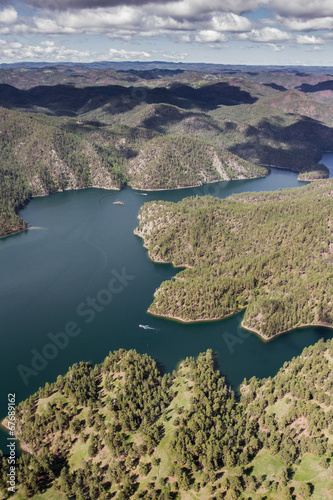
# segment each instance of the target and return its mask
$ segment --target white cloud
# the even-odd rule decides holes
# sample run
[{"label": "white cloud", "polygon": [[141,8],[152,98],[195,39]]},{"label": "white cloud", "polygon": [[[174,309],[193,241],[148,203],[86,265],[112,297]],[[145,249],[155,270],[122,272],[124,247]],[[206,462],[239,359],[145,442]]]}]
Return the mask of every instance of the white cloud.
[{"label": "white cloud", "polygon": [[170,30],[174,31],[183,30],[189,30],[193,29],[193,24],[187,20],[183,21],[174,18],[170,16],[165,17],[157,16],[145,16],[140,23],[142,29],[146,31],[153,31],[155,32],[159,30]]},{"label": "white cloud", "polygon": [[11,7],[7,7],[0,11],[0,24],[12,24],[17,20],[18,16],[18,15],[16,11],[13,7],[9,6]]},{"label": "white cloud", "polygon": [[180,53],[162,53],[162,55],[163,57],[172,61],[182,61],[188,57],[188,54],[186,53],[178,54]]},{"label": "white cloud", "polygon": [[[178,2],[169,2],[158,6],[150,4],[144,7],[124,6],[109,8],[101,8],[63,11],[41,11],[39,15],[17,19],[17,23],[11,26],[12,34],[29,33],[46,35],[77,34],[104,34],[111,38],[117,38],[128,40],[137,36],[142,36],[146,37],[159,36],[186,36],[192,41],[196,33],[200,39],[210,35],[201,32],[239,32],[251,30],[251,22],[245,17],[234,13],[218,12],[209,13],[207,4],[194,0],[183,0]],[[221,35],[211,35],[214,39],[224,41],[225,37]],[[217,0],[213,3],[216,7],[221,6],[221,0]],[[203,15],[198,15],[197,11],[202,11]],[[190,10],[191,4],[194,10]]]},{"label": "white cloud", "polygon": [[186,34],[179,36],[177,41],[181,43],[191,43],[192,39],[190,35],[189,34]]},{"label": "white cloud", "polygon": [[278,16],[278,21],[282,24],[288,29],[294,31],[308,31],[333,29],[333,17],[321,17],[310,19],[302,19],[293,17],[289,18],[281,17],[283,16]]},{"label": "white cloud", "polygon": [[[25,41],[20,49],[23,53],[30,35],[39,35],[45,39],[52,37],[59,41],[61,35],[78,40],[80,35],[104,35],[111,40],[118,39],[130,42],[139,38],[169,38],[174,42],[191,44],[195,42],[218,48],[226,46],[226,42],[242,40],[247,44],[247,49],[252,42],[256,48],[260,42],[266,44],[274,51],[279,52],[288,43],[319,47],[330,40],[331,34],[318,35],[315,30],[333,30],[333,0],[291,0],[288,5],[285,0],[213,0],[206,2],[198,0],[69,0],[36,0],[25,0],[25,2],[39,7],[28,15],[19,13],[11,6],[4,7],[0,12],[0,35],[24,35]],[[73,60],[81,54],[85,59],[111,58],[115,60],[146,59],[151,57],[149,52],[137,50],[136,45],[127,50],[103,49],[103,55],[79,50],[70,52],[63,44],[48,45],[35,43],[27,46],[26,58],[34,54],[39,58],[39,54],[57,58],[67,57]],[[271,18],[247,18],[245,13],[256,9],[261,6],[277,9],[275,14],[271,11]],[[161,55],[166,59],[182,60],[182,55],[168,54],[162,50]],[[17,48],[9,44],[5,50],[13,52],[13,57],[17,57]],[[0,0],[2,4],[14,0]]]},{"label": "white cloud", "polygon": [[201,30],[195,37],[195,41],[201,43],[214,43],[223,42],[227,41],[227,37],[222,33],[212,30]]},{"label": "white cloud", "polygon": [[325,43],[323,39],[319,37],[307,35],[298,35],[296,38],[296,40],[298,44],[313,45],[320,45]]},{"label": "white cloud", "polygon": [[306,52],[316,52],[324,50],[321,48],[323,47],[317,46],[313,46],[315,47],[308,48],[307,47]]},{"label": "white cloud", "polygon": [[55,18],[60,26],[70,28],[79,32],[89,31],[92,32],[102,32],[111,28],[130,27],[134,27],[139,25],[141,18],[138,11],[132,8],[126,7],[121,7],[113,9],[93,9],[95,10],[86,9],[79,11],[64,12],[56,15]]},{"label": "white cloud", "polygon": [[161,12],[167,14],[183,17],[191,17],[215,11],[232,12],[239,14],[246,12],[253,11],[262,5],[267,4],[269,0],[210,0],[210,2],[202,2],[202,0],[106,0],[72,0],[23,0],[27,3],[41,9],[48,9],[58,11],[79,10],[97,8],[114,8],[120,6],[149,9],[155,13]]},{"label": "white cloud", "polygon": [[[58,24],[54,19],[46,18],[34,18],[34,25],[30,27],[30,31],[39,33],[44,34],[73,34],[77,31],[75,29],[67,26],[62,26]],[[17,27],[16,32],[20,31],[20,27]]]},{"label": "white cloud", "polygon": [[29,17],[24,19],[25,22],[19,22],[11,28],[14,35],[22,32],[29,33],[52,34],[105,34],[113,38],[118,37],[124,39],[129,39],[134,36],[139,35],[153,36],[158,35],[162,32],[175,31],[173,32],[191,30],[196,29],[192,22],[185,21],[181,21],[172,17],[151,16],[129,7],[121,7],[112,9],[105,9],[101,8],[93,10],[86,9],[78,11],[58,12],[46,15]]},{"label": "white cloud", "polygon": [[213,16],[211,22],[212,28],[217,31],[239,32],[243,31],[247,31],[251,29],[251,22],[246,18],[233,13],[224,13],[222,14],[218,14]]},{"label": "white cloud", "polygon": [[64,45],[49,41],[45,41],[38,45],[22,44],[18,42],[8,42],[1,39],[0,48],[0,56],[1,60],[18,61],[52,61],[56,62],[73,61],[73,62],[88,61],[94,60],[93,54],[88,51],[80,51],[73,49],[66,48]]},{"label": "white cloud", "polygon": [[[0,39],[0,56],[1,60],[20,61],[37,61],[60,62],[68,61],[77,62],[89,62],[97,60],[127,61],[130,60],[146,60],[152,57],[150,53],[143,51],[118,50],[111,48],[107,49],[104,53],[97,54],[93,51],[85,50],[82,51],[69,48],[60,43],[48,40],[43,41],[39,44],[34,45],[30,44],[25,44],[15,41],[8,42],[5,40]],[[176,59],[176,56],[169,55],[169,59]],[[187,55],[177,57],[181,59]]]},{"label": "white cloud", "polygon": [[261,29],[253,29],[248,33],[242,33],[240,36],[241,39],[247,39],[254,42],[260,42],[271,43],[278,42],[287,41],[291,39],[291,35],[289,33],[280,30],[276,28],[266,27]]},{"label": "white cloud", "polygon": [[240,14],[255,10],[261,5],[266,4],[268,0],[210,0],[208,3],[201,0],[179,0],[181,1],[166,2],[154,4],[150,2],[150,6],[156,13],[170,15],[174,17],[179,17],[193,19],[193,18],[204,14],[216,12],[231,12],[236,14]]},{"label": "white cloud", "polygon": [[108,51],[108,58],[113,61],[139,60],[146,59],[151,57],[151,54],[148,53],[143,51],[134,51],[118,50],[111,48]]},{"label": "white cloud", "polygon": [[278,13],[282,15],[287,17],[292,16],[296,18],[318,18],[322,17],[333,16],[333,4],[332,0],[294,0],[290,1],[282,0],[271,0],[270,6],[276,9]]},{"label": "white cloud", "polygon": [[279,46],[273,43],[269,43],[267,44],[273,51],[278,52],[279,52],[284,49],[284,46]]}]

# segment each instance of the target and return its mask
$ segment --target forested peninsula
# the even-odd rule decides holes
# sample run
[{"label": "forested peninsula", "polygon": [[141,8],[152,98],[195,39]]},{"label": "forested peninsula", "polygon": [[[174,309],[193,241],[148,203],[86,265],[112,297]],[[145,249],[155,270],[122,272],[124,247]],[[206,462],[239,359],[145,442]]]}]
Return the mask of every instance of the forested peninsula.
[{"label": "forested peninsula", "polygon": [[156,262],[169,262],[178,267],[187,267],[171,280],[162,283],[155,293],[155,299],[148,311],[153,314],[186,321],[202,321],[222,318],[246,308],[242,326],[256,332],[264,338],[268,339],[282,332],[305,325],[333,326],[333,246],[332,242],[333,226],[333,179],[313,183],[301,188],[281,190],[269,193],[247,193],[233,196],[223,200],[211,197],[189,197],[175,204],[170,202],[151,202],[144,205],[139,213],[139,226],[135,231],[138,236],[142,237],[151,259]]},{"label": "forested peninsula", "polygon": [[333,453],[333,368],[333,341],[322,341],[304,350],[300,356],[285,364],[273,378],[244,380],[240,388],[239,401],[217,369],[213,351],[204,352],[196,359],[187,357],[171,375],[162,375],[151,358],[133,351],[120,350],[109,354],[103,363],[94,367],[87,363],[74,364],[64,376],[59,376],[56,382],[46,385],[16,408],[17,437],[27,451],[16,462],[16,492],[13,496],[7,489],[8,461],[0,457],[0,490],[3,498],[24,499],[53,498],[59,500],[77,499],[154,500],[240,500],[253,499],[280,500],[331,499],[333,494],[333,483],[331,470]]}]

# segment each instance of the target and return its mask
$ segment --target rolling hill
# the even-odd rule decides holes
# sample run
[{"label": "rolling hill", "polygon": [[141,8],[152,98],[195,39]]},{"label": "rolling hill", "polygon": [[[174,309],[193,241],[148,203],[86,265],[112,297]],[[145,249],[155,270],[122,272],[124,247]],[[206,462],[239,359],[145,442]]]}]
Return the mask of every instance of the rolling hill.
[{"label": "rolling hill", "polygon": [[117,70],[103,65],[64,65],[0,68],[0,85],[1,165],[0,236],[26,227],[15,213],[31,197],[65,189],[77,189],[94,186],[117,190],[129,182],[134,188],[153,189],[169,189],[217,181],[265,175],[269,166],[292,169],[299,172],[301,179],[320,179],[328,176],[328,169],[319,162],[322,152],[333,149],[333,107],[316,99],[317,92],[330,92],[329,76],[318,70],[315,74],[304,74],[291,70],[283,72],[258,71],[246,72],[238,68],[215,68],[216,72],[202,72],[199,67],[186,68],[141,66]]}]

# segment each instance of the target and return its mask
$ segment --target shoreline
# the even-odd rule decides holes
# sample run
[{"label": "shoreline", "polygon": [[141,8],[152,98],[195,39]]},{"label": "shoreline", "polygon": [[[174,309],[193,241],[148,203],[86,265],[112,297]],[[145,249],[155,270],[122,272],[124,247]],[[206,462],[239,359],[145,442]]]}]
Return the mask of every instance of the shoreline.
[{"label": "shoreline", "polygon": [[[16,442],[18,445],[21,451],[24,452],[28,453],[29,455],[33,455],[33,453],[29,447],[28,446],[28,445],[22,443],[16,435],[15,436]],[[1,426],[8,431],[9,431],[9,429],[5,423],[6,419],[5,417],[5,419],[1,421]]]},{"label": "shoreline", "polygon": [[301,182],[310,182],[321,181],[329,179],[331,177],[328,177],[324,178],[305,178],[299,179],[299,178],[297,179]]},{"label": "shoreline", "polygon": [[[288,170],[295,173],[296,174],[298,174],[298,180],[301,182],[309,182],[326,180],[326,179],[330,178],[330,176],[326,177],[316,178],[304,178],[300,179],[299,177],[301,174],[301,172],[292,169],[287,167],[283,167],[274,165],[266,164],[260,164],[259,166],[265,167],[268,168],[275,168],[281,170]],[[329,153],[333,153],[333,151],[331,152],[325,152],[322,154]],[[316,165],[320,165],[319,161]],[[321,164],[325,166],[327,165]]]},{"label": "shoreline", "polygon": [[0,235],[0,239],[6,238],[20,233],[24,231],[26,231],[30,228],[28,227],[24,228],[22,228],[14,231],[10,233],[4,235]]},{"label": "shoreline", "polygon": [[331,325],[327,323],[310,323],[298,325],[299,326],[289,328],[285,330],[279,332],[273,335],[268,337],[267,335],[261,333],[257,330],[254,328],[250,328],[244,325],[242,320],[241,325],[241,327],[246,330],[251,332],[259,336],[263,341],[267,342],[273,339],[274,338],[286,333],[302,328],[311,327],[323,327],[331,329],[333,329],[333,325]]},{"label": "shoreline", "polygon": [[[19,212],[25,208],[32,199],[37,198],[42,198],[58,193],[62,193],[68,191],[76,191],[90,189],[101,189],[109,191],[121,191],[125,187],[129,187],[135,191],[143,191],[152,192],[169,191],[195,188],[212,184],[215,184],[219,182],[228,182],[232,180],[247,180],[265,177],[271,173],[269,171],[268,174],[259,176],[241,179],[216,180],[208,183],[172,188],[171,189],[167,188],[152,189],[150,188],[145,189],[137,187],[136,188],[128,184],[122,188],[118,188],[114,187],[111,188],[98,186],[95,185],[86,187],[78,188],[67,188],[63,190],[58,190],[51,193],[43,194],[33,195],[15,212],[19,217]],[[29,227],[23,228],[17,231],[11,232],[5,235],[0,236],[0,239],[16,234],[25,230],[29,229]]]},{"label": "shoreline", "polygon": [[[152,312],[149,307],[146,312],[153,316],[160,317],[185,324],[198,323],[203,323],[217,321],[221,321],[234,315],[238,314],[246,309],[247,306],[237,312],[231,313],[225,316],[216,318],[201,319],[197,319],[193,320],[181,318],[177,316],[173,316]],[[291,331],[306,327],[315,327],[315,326],[328,328],[333,329],[333,325],[326,323],[302,324],[298,326],[287,329],[279,332],[271,336],[268,336],[253,328],[246,327],[242,321],[240,326],[245,330],[249,331],[257,335],[265,342],[267,342],[278,336]],[[143,247],[147,249],[148,256],[152,262],[159,264],[171,264],[175,269],[180,268],[186,269],[192,267],[184,265],[182,266],[177,266],[171,261],[157,261],[152,258],[148,249],[145,243],[144,237],[136,233],[137,228],[135,228],[134,233],[144,241]],[[159,291],[160,287],[155,291],[154,296]],[[172,278],[177,279],[177,275]]]},{"label": "shoreline", "polygon": [[79,188],[80,187],[74,188],[67,188],[63,190],[57,190],[47,194],[42,194],[32,195],[28,202],[18,211],[22,210],[31,199],[38,198],[43,198],[52,195],[52,194],[61,193],[73,191],[77,191],[91,189],[101,189],[109,191],[120,191],[124,188],[120,188],[112,187],[112,188],[97,186],[93,185],[95,186],[90,186]]},{"label": "shoreline", "polygon": [[[158,264],[164,264],[171,265],[176,269],[182,269],[184,270],[188,268],[189,269],[193,269],[193,266],[187,265],[175,265],[172,261],[154,260],[154,258],[150,255],[149,248],[146,244],[145,241],[144,236],[140,235],[137,230],[138,230],[139,226],[133,230],[133,234],[143,240],[143,246],[147,251],[148,256],[151,261],[152,262]],[[173,278],[177,279],[177,275]],[[138,215],[139,221],[140,219]]]},{"label": "shoreline", "polygon": [[[196,319],[194,320],[181,318],[177,316],[168,315],[152,312],[148,307],[147,313],[153,316],[159,317],[173,321],[176,321],[185,324],[203,323],[210,322],[222,321],[240,313],[246,309],[245,307],[239,311],[234,312],[222,317],[218,317],[203,319]],[[254,328],[250,328],[244,325],[243,320],[240,325],[243,329],[251,332],[255,334],[261,338],[264,342],[268,342],[276,337],[285,333],[307,327],[323,327],[333,329],[333,325],[326,323],[314,323],[302,324],[279,332],[271,336],[267,336]]]},{"label": "shoreline", "polygon": [[237,312],[233,312],[225,316],[205,319],[197,319],[193,320],[181,318],[176,316],[169,316],[153,312],[148,309],[147,312],[148,313],[153,316],[160,317],[171,320],[172,321],[177,321],[177,322],[190,324],[193,323],[201,323],[214,322],[221,321],[236,315],[242,312],[247,308],[245,307]]},{"label": "shoreline", "polygon": [[[221,179],[205,183],[201,183],[194,185],[184,186],[180,186],[172,188],[144,188],[134,187],[129,184],[128,185],[135,191],[143,191],[152,192],[169,191],[195,188],[209,185],[214,184],[221,182],[226,182],[242,180],[246,180],[257,179],[266,177],[271,174],[270,173],[269,171],[268,173],[264,175],[260,175],[253,177],[247,177],[232,179]],[[264,167],[267,168],[269,167]]]}]

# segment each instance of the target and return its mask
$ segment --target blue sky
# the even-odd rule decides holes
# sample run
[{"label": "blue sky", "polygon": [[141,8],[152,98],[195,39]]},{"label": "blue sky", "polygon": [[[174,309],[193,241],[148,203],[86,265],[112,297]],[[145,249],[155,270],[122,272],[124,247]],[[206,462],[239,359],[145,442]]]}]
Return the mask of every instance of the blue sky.
[{"label": "blue sky", "polygon": [[24,61],[72,62],[111,61],[150,61],[157,60],[179,62],[206,62],[223,64],[332,65],[333,21],[333,0],[194,0],[153,1],[139,0],[122,1],[118,0],[32,0],[20,1],[0,0],[0,64]]}]

